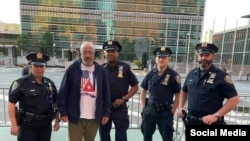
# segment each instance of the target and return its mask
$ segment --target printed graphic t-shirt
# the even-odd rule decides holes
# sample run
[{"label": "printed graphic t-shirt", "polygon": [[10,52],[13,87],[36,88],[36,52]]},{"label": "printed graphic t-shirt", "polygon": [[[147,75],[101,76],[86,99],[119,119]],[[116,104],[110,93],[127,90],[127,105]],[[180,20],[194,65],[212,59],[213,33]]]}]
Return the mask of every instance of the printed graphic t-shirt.
[{"label": "printed graphic t-shirt", "polygon": [[82,72],[81,80],[80,95],[81,95],[80,100],[80,118],[93,119],[95,118],[96,102],[96,87],[94,71],[94,65],[90,67],[86,66],[83,64],[81,64],[81,68]]}]

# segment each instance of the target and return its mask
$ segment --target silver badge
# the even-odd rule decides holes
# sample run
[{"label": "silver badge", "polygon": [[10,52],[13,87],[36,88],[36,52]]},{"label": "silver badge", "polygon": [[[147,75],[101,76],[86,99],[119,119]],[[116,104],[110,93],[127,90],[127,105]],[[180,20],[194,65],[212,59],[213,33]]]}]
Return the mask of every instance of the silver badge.
[{"label": "silver badge", "polygon": [[164,85],[168,85],[168,83],[170,76],[169,74],[166,74],[164,79],[162,83]]},{"label": "silver badge", "polygon": [[207,79],[207,83],[213,84],[216,74],[216,73],[209,72],[210,75],[208,81]]},{"label": "silver badge", "polygon": [[207,47],[207,42],[203,42],[201,47]]},{"label": "silver badge", "polygon": [[48,83],[49,87],[47,88],[51,91],[53,91],[53,89],[51,83]]},{"label": "silver badge", "polygon": [[116,77],[123,78],[123,66],[119,66],[118,76]]}]

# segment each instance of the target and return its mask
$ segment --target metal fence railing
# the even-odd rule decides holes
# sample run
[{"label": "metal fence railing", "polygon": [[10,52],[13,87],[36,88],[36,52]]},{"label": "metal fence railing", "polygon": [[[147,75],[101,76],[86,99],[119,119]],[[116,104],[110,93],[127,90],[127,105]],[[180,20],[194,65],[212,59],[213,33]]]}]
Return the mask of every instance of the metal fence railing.
[{"label": "metal fence railing", "polygon": [[[247,94],[239,94],[240,98],[240,102],[234,110],[229,113],[225,116],[225,120],[227,124],[238,125],[245,125],[250,124],[250,93],[245,93]],[[130,126],[128,127],[131,129],[139,129],[140,127],[141,121],[141,117],[140,113],[141,111],[140,98],[139,93],[137,93],[128,101],[129,111]],[[0,110],[0,128],[3,127],[10,126],[10,122],[9,120],[7,107],[8,101],[8,93],[9,89],[7,88],[0,88],[0,108],[1,106]],[[181,138],[184,133],[184,128],[183,123],[181,119],[178,119],[175,115],[174,122],[175,134],[176,138]],[[63,127],[67,127],[67,124],[63,123],[61,123]]]}]

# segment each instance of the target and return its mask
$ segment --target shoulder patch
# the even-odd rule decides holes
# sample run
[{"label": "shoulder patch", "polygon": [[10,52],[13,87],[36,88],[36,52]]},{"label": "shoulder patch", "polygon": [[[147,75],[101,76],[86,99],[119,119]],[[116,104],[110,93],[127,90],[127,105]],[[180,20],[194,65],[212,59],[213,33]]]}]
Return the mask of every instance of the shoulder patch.
[{"label": "shoulder patch", "polygon": [[16,81],[15,81],[12,86],[11,91],[13,91],[17,89],[20,85],[20,83]]},{"label": "shoulder patch", "polygon": [[225,81],[230,84],[233,84],[233,81],[230,75],[226,75],[224,78]]},{"label": "shoulder patch", "polygon": [[181,78],[178,74],[175,78],[176,82],[181,83]]}]

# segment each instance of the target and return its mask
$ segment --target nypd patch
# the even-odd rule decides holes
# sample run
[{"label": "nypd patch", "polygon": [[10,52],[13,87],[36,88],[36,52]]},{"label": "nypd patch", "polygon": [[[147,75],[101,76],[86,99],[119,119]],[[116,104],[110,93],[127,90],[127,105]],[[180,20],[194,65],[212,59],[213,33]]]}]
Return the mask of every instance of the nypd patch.
[{"label": "nypd patch", "polygon": [[224,78],[225,81],[230,84],[233,84],[233,81],[230,75],[226,75]]},{"label": "nypd patch", "polygon": [[175,78],[175,79],[177,83],[181,83],[181,78],[178,74]]},{"label": "nypd patch", "polygon": [[12,86],[11,91],[13,91],[17,89],[20,85],[20,83],[16,81],[15,81]]}]

